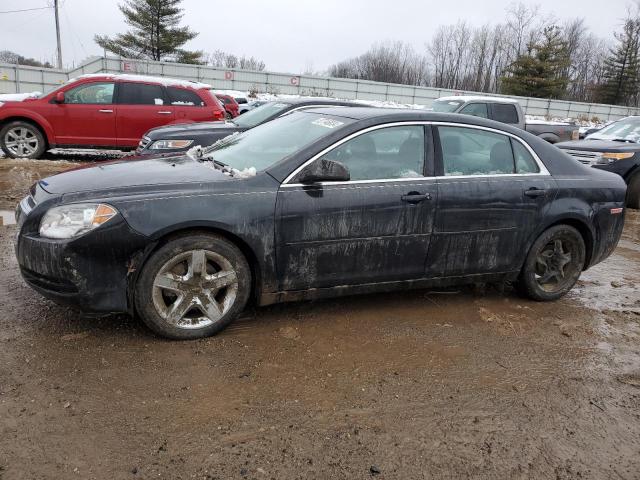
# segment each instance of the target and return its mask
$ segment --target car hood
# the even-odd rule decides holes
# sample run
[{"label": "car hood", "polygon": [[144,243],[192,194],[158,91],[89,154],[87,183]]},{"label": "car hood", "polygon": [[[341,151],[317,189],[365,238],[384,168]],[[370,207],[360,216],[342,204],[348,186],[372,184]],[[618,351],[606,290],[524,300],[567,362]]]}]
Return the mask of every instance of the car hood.
[{"label": "car hood", "polygon": [[146,136],[152,139],[169,138],[177,138],[181,135],[188,135],[201,132],[206,133],[216,132],[217,133],[227,133],[229,134],[240,131],[244,131],[245,129],[228,122],[195,122],[197,123],[176,124],[159,127],[152,129],[147,132]]},{"label": "car hood", "polygon": [[640,152],[640,144],[626,143],[606,140],[586,139],[585,140],[573,141],[557,143],[555,146],[562,149],[598,152]]},{"label": "car hood", "polygon": [[202,162],[185,155],[171,157],[147,158],[140,160],[123,160],[103,163],[93,166],[85,166],[58,174],[39,181],[40,188],[51,194],[66,194],[90,191],[97,193],[146,186],[174,185],[197,182],[209,182],[227,180],[231,178],[212,166],[212,162]]}]

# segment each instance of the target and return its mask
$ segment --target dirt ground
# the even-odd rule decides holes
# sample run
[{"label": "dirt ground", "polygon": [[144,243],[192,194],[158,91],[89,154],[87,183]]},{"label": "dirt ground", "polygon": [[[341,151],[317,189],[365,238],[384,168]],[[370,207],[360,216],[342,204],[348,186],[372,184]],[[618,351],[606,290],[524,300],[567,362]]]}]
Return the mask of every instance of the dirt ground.
[{"label": "dirt ground", "polygon": [[[545,305],[524,300],[508,289],[480,288],[440,292],[419,291],[274,306],[247,311],[240,320],[215,338],[192,342],[169,342],[155,337],[137,321],[126,317],[88,318],[41,298],[22,283],[11,248],[16,227],[0,227],[0,479],[362,479],[374,477],[385,479],[640,479],[640,212],[629,212],[624,237],[612,258],[584,273],[577,288],[563,300]],[[34,173],[17,173],[0,160],[0,191],[6,207],[24,194],[6,175],[31,183]],[[48,161],[43,169],[67,167]]]}]

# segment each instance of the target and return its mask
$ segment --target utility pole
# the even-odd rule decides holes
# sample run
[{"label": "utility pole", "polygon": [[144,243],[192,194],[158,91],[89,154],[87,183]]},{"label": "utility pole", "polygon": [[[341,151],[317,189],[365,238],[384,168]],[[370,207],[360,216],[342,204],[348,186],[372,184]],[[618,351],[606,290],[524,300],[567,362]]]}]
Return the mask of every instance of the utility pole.
[{"label": "utility pole", "polygon": [[57,49],[57,68],[62,70],[62,56],[61,41],[60,32],[58,4],[58,0],[54,0],[55,23],[56,25]]}]

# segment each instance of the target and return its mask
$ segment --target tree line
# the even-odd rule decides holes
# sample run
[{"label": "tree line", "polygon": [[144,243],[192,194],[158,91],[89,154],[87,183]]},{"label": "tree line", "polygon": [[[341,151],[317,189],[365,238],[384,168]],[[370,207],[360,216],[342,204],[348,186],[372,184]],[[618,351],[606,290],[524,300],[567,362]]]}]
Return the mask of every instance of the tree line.
[{"label": "tree line", "polygon": [[551,17],[542,13],[538,7],[520,3],[507,7],[506,22],[473,27],[463,20],[454,25],[440,26],[425,45],[425,52],[419,53],[411,45],[398,41],[375,45],[362,55],[342,61],[330,67],[328,73],[332,77],[359,79],[451,89],[534,97],[638,106],[640,102],[640,7],[629,9],[619,31],[613,34],[613,39],[604,40],[590,32],[583,19],[575,19],[559,23]]}]

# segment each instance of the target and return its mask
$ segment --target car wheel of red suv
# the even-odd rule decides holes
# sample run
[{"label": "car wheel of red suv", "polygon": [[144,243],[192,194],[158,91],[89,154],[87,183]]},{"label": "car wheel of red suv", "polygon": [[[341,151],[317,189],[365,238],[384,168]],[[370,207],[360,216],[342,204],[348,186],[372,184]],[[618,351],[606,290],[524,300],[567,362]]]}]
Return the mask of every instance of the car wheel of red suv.
[{"label": "car wheel of red suv", "polygon": [[46,141],[43,135],[39,129],[31,123],[20,121],[16,121],[6,124],[0,131],[0,146],[6,155],[12,158],[30,158],[37,159],[45,152],[46,146]]}]

